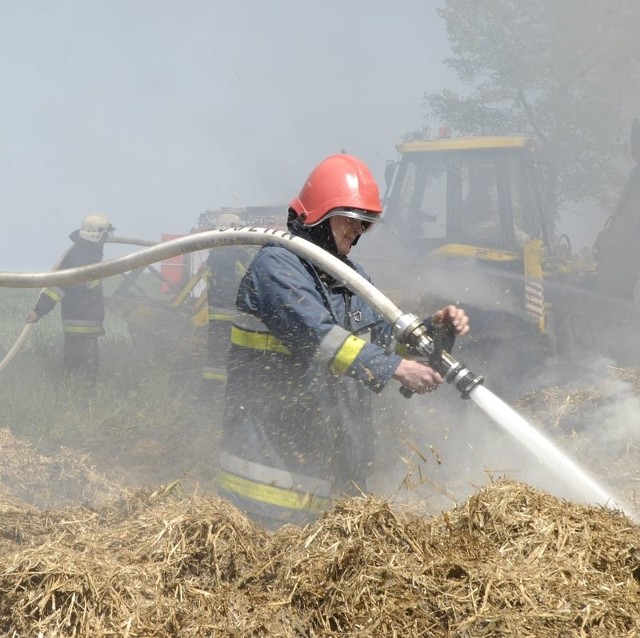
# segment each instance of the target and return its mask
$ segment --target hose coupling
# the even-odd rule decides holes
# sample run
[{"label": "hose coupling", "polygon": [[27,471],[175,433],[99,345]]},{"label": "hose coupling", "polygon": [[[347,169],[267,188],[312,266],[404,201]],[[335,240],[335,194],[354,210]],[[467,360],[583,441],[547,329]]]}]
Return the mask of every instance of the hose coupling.
[{"label": "hose coupling", "polygon": [[429,335],[429,329],[421,319],[410,313],[406,313],[397,320],[393,327],[393,334],[397,341],[406,346],[409,352],[417,358],[422,359],[442,376],[446,383],[453,384],[460,393],[463,399],[467,399],[470,393],[476,386],[484,383],[484,377],[472,373],[463,363],[459,362],[448,352],[442,348],[443,331],[449,329],[448,327],[432,326],[433,337]]}]

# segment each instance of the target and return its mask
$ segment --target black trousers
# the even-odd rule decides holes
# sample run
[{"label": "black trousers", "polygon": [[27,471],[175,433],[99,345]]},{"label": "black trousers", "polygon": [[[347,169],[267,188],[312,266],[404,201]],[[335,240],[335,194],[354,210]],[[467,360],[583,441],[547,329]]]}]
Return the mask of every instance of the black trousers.
[{"label": "black trousers", "polygon": [[96,383],[99,367],[98,335],[92,335],[65,333],[63,360],[63,368],[65,375],[73,376],[84,382],[92,385]]}]

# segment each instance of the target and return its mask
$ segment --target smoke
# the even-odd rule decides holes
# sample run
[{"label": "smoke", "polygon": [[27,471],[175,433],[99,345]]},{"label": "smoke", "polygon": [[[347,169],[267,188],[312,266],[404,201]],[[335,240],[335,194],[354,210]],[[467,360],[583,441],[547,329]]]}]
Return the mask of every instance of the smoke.
[{"label": "smoke", "polygon": [[[637,416],[640,404],[631,381],[620,376],[621,365],[636,365],[640,348],[640,338],[630,322],[622,322],[623,315],[610,307],[609,302],[566,284],[549,291],[570,315],[564,342],[547,342],[523,312],[524,278],[515,268],[479,266],[476,259],[448,261],[443,257],[410,261],[391,239],[394,229],[381,228],[378,235],[367,236],[358,248],[366,268],[376,285],[403,310],[424,317],[452,302],[465,309],[470,318],[470,334],[457,340],[452,354],[474,373],[484,376],[486,387],[519,411],[538,431],[543,433],[580,466],[614,492],[622,488],[602,465],[622,462],[637,445]],[[477,487],[503,475],[515,478],[566,499],[581,500],[581,494],[499,426],[471,401],[463,401],[451,386],[442,387],[435,395],[415,396],[408,401],[389,388],[379,400],[377,419],[380,452],[373,484],[391,498],[423,499],[427,507],[446,508],[467,498]],[[553,353],[552,345],[566,350],[566,354]]]},{"label": "smoke", "polygon": [[572,432],[589,436],[594,455],[605,461],[619,459],[632,449],[637,448],[640,441],[640,432],[638,428],[638,415],[640,415],[640,399],[635,392],[631,381],[620,376],[620,369],[615,366],[612,361],[603,358],[594,360],[595,367],[591,370],[590,376],[585,379],[582,386],[588,397],[587,405],[588,409],[580,414],[573,415],[564,428],[571,427]]},{"label": "smoke", "polygon": [[[501,477],[509,477],[524,482],[562,498],[578,502],[589,502],[575,478],[558,472],[497,424],[472,401],[462,400],[453,386],[442,386],[435,395],[414,396],[409,401],[389,389],[381,396],[377,419],[380,456],[377,462],[373,485],[391,499],[419,501],[422,507],[432,511],[441,511],[462,502],[481,486]],[[590,353],[568,364],[556,358],[550,359],[537,376],[530,377],[528,389],[510,403],[522,417],[572,461],[618,503],[631,500],[627,474],[634,471],[639,446],[638,415],[640,411],[640,399],[634,385],[633,370],[620,369],[610,358]],[[488,387],[492,386],[490,376],[486,381]]]}]

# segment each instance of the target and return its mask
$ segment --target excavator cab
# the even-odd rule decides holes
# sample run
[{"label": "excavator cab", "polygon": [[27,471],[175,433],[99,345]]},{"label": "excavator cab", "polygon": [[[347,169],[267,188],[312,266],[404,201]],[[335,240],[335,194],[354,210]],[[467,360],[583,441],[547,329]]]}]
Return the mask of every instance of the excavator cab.
[{"label": "excavator cab", "polygon": [[400,157],[386,165],[383,224],[358,247],[358,254],[376,284],[404,307],[423,317],[446,303],[457,303],[464,307],[472,319],[474,333],[465,342],[465,358],[482,367],[506,341],[515,345],[510,351],[536,349],[543,358],[554,348],[551,310],[554,295],[545,289],[546,259],[555,253],[552,172],[544,161],[542,147],[533,140],[518,136],[492,137],[444,138],[406,142],[396,146]]},{"label": "excavator cab", "polygon": [[473,318],[475,344],[505,344],[539,343],[546,353],[567,354],[577,347],[616,352],[616,336],[608,337],[601,327],[612,323],[609,313],[630,324],[635,312],[640,256],[637,246],[640,236],[640,121],[634,121],[631,133],[631,154],[635,164],[616,208],[594,244],[592,255],[583,250],[573,254],[569,237],[555,234],[555,175],[540,144],[523,136],[447,137],[406,142],[397,146],[398,160],[387,162],[383,220],[384,232],[368,236],[362,247],[364,261],[377,286],[389,290],[416,312],[433,309],[444,300],[461,303]]},{"label": "excavator cab", "polygon": [[547,199],[544,194],[548,180],[544,165],[539,159],[540,147],[532,140],[521,137],[485,137],[481,138],[440,138],[431,140],[407,142],[398,146],[400,161],[388,163],[385,175],[387,182],[384,218],[388,235],[392,236],[401,251],[419,257],[447,244],[521,253],[524,242],[531,239],[541,239],[544,245],[549,245],[552,228],[552,216],[546,213]]}]

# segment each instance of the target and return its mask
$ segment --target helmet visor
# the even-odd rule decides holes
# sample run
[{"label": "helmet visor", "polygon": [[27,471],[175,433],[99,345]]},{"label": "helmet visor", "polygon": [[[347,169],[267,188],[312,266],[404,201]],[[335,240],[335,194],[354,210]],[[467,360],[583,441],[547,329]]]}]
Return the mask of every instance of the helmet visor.
[{"label": "helmet visor", "polygon": [[336,208],[331,210],[320,220],[314,224],[310,224],[309,226],[315,226],[332,217],[339,216],[360,220],[362,224],[362,232],[366,232],[368,230],[375,224],[381,221],[381,214],[378,212],[373,212],[361,209],[343,208]]}]

